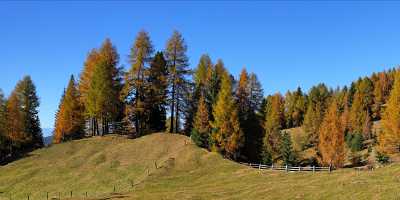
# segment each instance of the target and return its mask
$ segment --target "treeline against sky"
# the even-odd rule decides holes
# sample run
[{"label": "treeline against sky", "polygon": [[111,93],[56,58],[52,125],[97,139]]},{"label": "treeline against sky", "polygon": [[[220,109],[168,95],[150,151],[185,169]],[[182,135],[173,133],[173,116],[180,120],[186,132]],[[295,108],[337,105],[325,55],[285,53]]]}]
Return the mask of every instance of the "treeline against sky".
[{"label": "treeline against sky", "polygon": [[[396,69],[375,73],[368,77],[361,78],[347,86],[333,89],[321,83],[313,87],[306,94],[300,87],[283,95],[278,93],[264,97],[263,90],[256,74],[250,73],[244,68],[236,79],[220,59],[214,62],[207,54],[202,55],[195,69],[189,68],[189,62],[186,54],[187,46],[183,37],[179,32],[175,31],[166,43],[165,49],[155,51],[149,35],[146,31],[140,31],[133,42],[129,56],[130,66],[126,72],[119,64],[119,54],[110,39],[106,39],[100,47],[92,49],[87,56],[82,70],[77,80],[72,75],[62,96],[55,118],[54,143],[59,143],[73,139],[112,133],[128,135],[135,138],[156,132],[165,132],[189,135],[198,146],[220,153],[229,159],[269,164],[278,163],[293,165],[319,164],[343,167],[346,160],[346,151],[357,152],[367,149],[375,148],[379,155],[390,155],[400,151],[400,74]],[[3,120],[0,128],[2,138],[3,153],[18,149],[14,135],[19,132],[5,124],[10,123],[10,114],[1,114]],[[311,161],[305,162],[299,160],[297,154],[293,149],[293,134],[284,129],[299,127],[307,134],[300,142],[302,150],[312,149],[316,152]],[[37,121],[37,103],[28,110],[26,106],[19,105],[18,110],[28,113]],[[14,93],[7,100],[2,99],[2,113],[11,112]],[[373,122],[381,120],[383,131],[378,135],[372,130]],[[33,144],[28,142],[23,149],[32,149],[42,146],[41,142]],[[24,99],[37,100],[36,95],[28,95]],[[28,138],[41,132],[25,134],[23,138]],[[24,120],[13,120],[17,123]],[[21,95],[14,95],[22,99]]]},{"label": "treeline against sky", "polygon": [[42,132],[38,115],[39,100],[37,95],[35,86],[29,76],[25,76],[22,80],[19,81],[7,99],[4,96],[3,92],[0,89],[0,164],[6,163],[27,153],[35,149],[43,147],[43,143]]}]

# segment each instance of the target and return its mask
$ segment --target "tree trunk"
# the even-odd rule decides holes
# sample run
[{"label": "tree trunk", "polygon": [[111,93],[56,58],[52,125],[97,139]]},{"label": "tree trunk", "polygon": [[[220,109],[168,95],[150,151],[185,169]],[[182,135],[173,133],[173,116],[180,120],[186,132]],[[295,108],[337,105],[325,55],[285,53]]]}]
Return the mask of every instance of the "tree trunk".
[{"label": "tree trunk", "polygon": [[175,131],[173,132],[178,133],[179,129],[179,98],[177,98],[176,101],[176,109],[175,122],[176,120],[175,125]]},{"label": "tree trunk", "polygon": [[175,80],[173,80],[172,91],[172,95],[171,110],[170,125],[170,133],[173,133],[174,131],[174,120],[175,104]]}]

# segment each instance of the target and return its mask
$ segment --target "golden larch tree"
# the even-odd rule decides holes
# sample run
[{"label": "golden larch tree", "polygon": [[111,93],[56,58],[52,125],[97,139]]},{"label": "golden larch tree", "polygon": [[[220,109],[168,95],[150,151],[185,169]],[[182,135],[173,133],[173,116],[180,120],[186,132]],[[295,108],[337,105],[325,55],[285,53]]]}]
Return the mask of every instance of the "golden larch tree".
[{"label": "golden larch tree", "polygon": [[318,148],[321,155],[321,163],[324,165],[328,165],[339,168],[343,166],[345,154],[344,135],[344,131],[342,127],[342,122],[340,118],[340,114],[338,108],[337,101],[334,97],[329,106],[326,114],[321,125],[319,132],[319,141]]},{"label": "golden larch tree", "polygon": [[243,145],[244,141],[243,133],[240,127],[237,107],[235,104],[232,94],[232,86],[231,79],[227,72],[222,75],[221,89],[218,95],[218,99],[213,109],[214,120],[212,123],[212,127],[214,130],[212,134],[212,139],[213,143],[212,150],[220,152],[233,159],[237,159],[240,154],[240,149]]},{"label": "golden larch tree", "polygon": [[390,94],[389,100],[388,100],[386,109],[382,117],[382,121],[383,131],[379,135],[379,146],[381,151],[389,154],[396,153],[400,152],[400,71],[397,71],[395,75],[395,80],[393,88]]}]

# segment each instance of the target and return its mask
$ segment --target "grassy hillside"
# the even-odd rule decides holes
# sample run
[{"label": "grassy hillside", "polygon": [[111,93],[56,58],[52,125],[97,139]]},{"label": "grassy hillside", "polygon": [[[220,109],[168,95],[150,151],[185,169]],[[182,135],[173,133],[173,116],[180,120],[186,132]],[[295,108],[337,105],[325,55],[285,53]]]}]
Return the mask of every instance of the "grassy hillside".
[{"label": "grassy hillside", "polygon": [[[57,145],[33,152],[30,156],[0,168],[0,199],[7,199],[11,193],[13,199],[27,199],[25,195],[30,194],[30,199],[46,199],[46,191],[51,192],[49,197],[58,197],[60,191],[63,200],[70,196],[70,191],[73,191],[73,199],[84,199],[84,193],[88,192],[89,199],[395,199],[398,195],[400,180],[400,165],[394,165],[378,169],[372,172],[356,172],[350,169],[336,171],[332,173],[290,173],[271,171],[260,172],[221,158],[218,154],[208,152],[198,148],[185,136],[166,134],[154,134],[137,139],[131,140],[116,136],[96,137]],[[116,192],[112,193],[115,185]]]}]

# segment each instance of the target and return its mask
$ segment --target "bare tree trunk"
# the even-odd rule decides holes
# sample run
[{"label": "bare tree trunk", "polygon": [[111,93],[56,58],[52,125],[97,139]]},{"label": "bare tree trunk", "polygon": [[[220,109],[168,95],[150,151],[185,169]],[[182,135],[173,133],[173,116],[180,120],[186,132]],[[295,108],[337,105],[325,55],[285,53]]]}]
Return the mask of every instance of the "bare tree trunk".
[{"label": "bare tree trunk", "polygon": [[175,122],[176,120],[175,127],[175,133],[178,133],[179,129],[179,98],[177,98],[176,101],[176,109]]},{"label": "bare tree trunk", "polygon": [[171,114],[170,121],[171,119],[170,126],[170,133],[173,133],[174,131],[174,120],[175,104],[175,80],[173,80],[172,91],[172,95],[171,110]]}]

